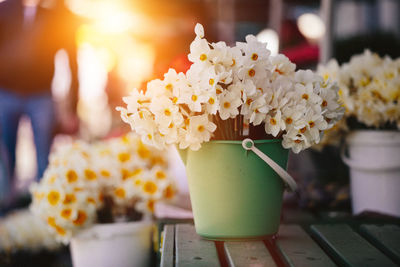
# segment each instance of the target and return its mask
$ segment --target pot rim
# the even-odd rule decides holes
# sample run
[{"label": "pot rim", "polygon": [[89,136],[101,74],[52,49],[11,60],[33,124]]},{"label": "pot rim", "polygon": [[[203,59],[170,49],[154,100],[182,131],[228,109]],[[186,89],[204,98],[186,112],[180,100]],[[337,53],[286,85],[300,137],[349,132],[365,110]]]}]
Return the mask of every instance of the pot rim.
[{"label": "pot rim", "polygon": [[80,232],[73,236],[73,240],[90,241],[102,239],[103,240],[108,239],[115,238],[119,236],[123,236],[129,234],[136,234],[141,232],[143,228],[148,227],[152,227],[153,223],[152,221],[144,220],[139,221],[123,222],[110,223],[98,224],[98,223],[91,225],[91,226],[81,230]]},{"label": "pot rim", "polygon": [[350,145],[391,145],[400,143],[400,131],[396,130],[356,130],[350,132],[346,137],[346,143]]}]

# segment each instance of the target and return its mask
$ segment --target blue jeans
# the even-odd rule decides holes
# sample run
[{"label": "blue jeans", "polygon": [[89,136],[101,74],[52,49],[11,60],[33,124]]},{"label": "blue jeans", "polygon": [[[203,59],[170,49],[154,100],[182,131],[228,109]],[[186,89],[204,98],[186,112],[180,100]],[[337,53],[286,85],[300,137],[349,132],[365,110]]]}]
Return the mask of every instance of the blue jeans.
[{"label": "blue jeans", "polygon": [[23,96],[0,89],[0,137],[5,147],[6,153],[8,157],[9,174],[11,181],[15,175],[16,149],[17,133],[19,121],[22,115],[27,115],[31,122],[36,150],[37,162],[37,179],[41,178],[48,164],[48,157],[52,140],[55,121],[54,108],[52,98],[50,93],[46,93],[27,96]]}]

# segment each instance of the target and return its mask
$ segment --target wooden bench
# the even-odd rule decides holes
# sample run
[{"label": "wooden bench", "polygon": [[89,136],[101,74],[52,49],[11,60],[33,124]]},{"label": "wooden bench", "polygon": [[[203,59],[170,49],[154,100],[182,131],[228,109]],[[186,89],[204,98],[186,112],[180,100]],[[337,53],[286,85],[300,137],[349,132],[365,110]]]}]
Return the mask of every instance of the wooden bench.
[{"label": "wooden bench", "polygon": [[345,223],[315,224],[303,226],[296,224],[285,224],[281,225],[278,235],[273,238],[260,241],[254,241],[226,242],[205,240],[196,234],[193,224],[168,224],[163,227],[160,267],[185,266],[286,266],[358,266],[362,267],[373,266],[381,267],[386,266],[400,266],[400,225],[388,224],[380,225],[372,224],[350,225]]}]

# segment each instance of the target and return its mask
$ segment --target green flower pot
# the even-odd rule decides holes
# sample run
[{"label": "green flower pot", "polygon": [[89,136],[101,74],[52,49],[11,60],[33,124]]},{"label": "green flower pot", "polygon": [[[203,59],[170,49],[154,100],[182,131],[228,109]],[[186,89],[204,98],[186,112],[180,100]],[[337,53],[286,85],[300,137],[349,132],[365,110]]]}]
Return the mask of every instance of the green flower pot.
[{"label": "green flower pot", "polygon": [[[194,216],[195,227],[198,234],[205,238],[215,240],[248,239],[261,239],[277,233],[279,227],[284,185],[282,179],[260,158],[254,152],[243,149],[241,141],[213,141],[203,144],[199,151],[184,150],[179,151],[186,166],[190,195]],[[288,151],[282,147],[281,140],[256,140],[255,146],[286,170]]]}]

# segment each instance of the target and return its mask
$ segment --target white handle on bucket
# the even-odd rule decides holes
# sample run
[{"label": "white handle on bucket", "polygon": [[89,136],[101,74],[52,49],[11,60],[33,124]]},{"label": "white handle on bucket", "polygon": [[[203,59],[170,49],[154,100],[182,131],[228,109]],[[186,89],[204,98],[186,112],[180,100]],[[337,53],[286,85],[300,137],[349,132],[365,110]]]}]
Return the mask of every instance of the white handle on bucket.
[{"label": "white handle on bucket", "polygon": [[295,181],[285,170],[269,157],[262,152],[262,151],[255,147],[253,140],[252,140],[248,138],[242,141],[242,145],[245,150],[250,150],[252,151],[257,155],[271,167],[286,183],[292,191],[296,191],[297,189],[297,185]]}]

